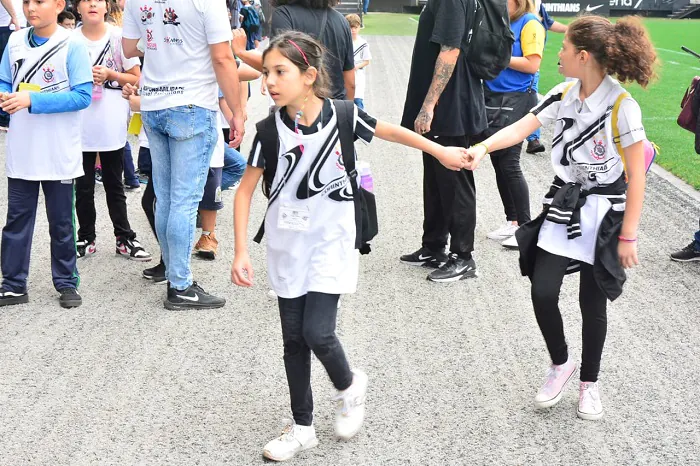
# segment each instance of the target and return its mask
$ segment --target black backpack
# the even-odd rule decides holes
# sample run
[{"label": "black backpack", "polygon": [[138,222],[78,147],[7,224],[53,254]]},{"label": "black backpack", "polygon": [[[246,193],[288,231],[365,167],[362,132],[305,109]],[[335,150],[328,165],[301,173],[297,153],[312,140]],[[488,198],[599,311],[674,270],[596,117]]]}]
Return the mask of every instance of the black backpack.
[{"label": "black backpack", "polygon": [[[338,100],[333,100],[337,115],[337,121],[344,166],[349,177],[353,193],[353,199],[355,210],[356,237],[355,248],[359,250],[361,254],[367,254],[372,251],[369,242],[378,234],[378,224],[375,195],[361,187],[358,179],[358,174],[355,167],[354,129],[354,103],[350,101]],[[256,124],[257,136],[261,144],[261,154],[264,159],[264,167],[262,189],[264,195],[269,199],[273,182],[275,177],[279,155],[279,140],[274,113]],[[253,241],[260,243],[264,235],[264,219]]]},{"label": "black backpack", "polygon": [[507,0],[474,0],[475,6],[474,21],[470,32],[471,36],[467,53],[467,58],[472,72],[479,78],[483,80],[491,80],[495,78],[505,69],[509,66],[514,41],[514,37],[510,27],[510,23],[507,5]]}]

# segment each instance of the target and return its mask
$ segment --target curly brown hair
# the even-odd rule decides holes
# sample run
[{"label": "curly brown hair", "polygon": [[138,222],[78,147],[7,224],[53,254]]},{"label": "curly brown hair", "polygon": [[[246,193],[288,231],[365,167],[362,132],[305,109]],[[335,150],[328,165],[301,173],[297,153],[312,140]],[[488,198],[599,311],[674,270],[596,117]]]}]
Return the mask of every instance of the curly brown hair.
[{"label": "curly brown hair", "polygon": [[584,50],[593,55],[597,62],[603,67],[607,74],[615,77],[621,82],[636,82],[645,88],[656,75],[656,68],[658,64],[656,51],[640,18],[635,16],[627,16],[620,19],[614,24],[606,18],[591,15],[578,18],[568,26],[566,36],[570,43],[580,51]]}]

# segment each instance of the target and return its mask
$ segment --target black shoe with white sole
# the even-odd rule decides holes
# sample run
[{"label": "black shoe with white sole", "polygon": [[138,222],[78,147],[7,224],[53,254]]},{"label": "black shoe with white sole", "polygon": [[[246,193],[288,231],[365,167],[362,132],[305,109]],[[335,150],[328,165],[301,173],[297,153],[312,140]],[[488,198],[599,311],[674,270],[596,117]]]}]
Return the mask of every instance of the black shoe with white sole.
[{"label": "black shoe with white sole", "polygon": [[62,308],[76,308],[82,305],[82,299],[78,292],[75,288],[65,288],[58,290],[60,294],[59,302]]},{"label": "black shoe with white sole", "polygon": [[116,241],[116,254],[128,258],[128,259],[143,262],[147,262],[152,260],[151,254],[147,252],[135,238],[118,237]]},{"label": "black shoe with white sole", "polygon": [[689,244],[689,245],[678,251],[671,254],[670,256],[672,260],[682,262],[696,261],[700,261],[700,250],[695,249],[695,240]]},{"label": "black shoe with white sole", "polygon": [[18,293],[2,289],[0,289],[0,306],[4,306],[20,304],[28,303],[29,299],[27,293]]},{"label": "black shoe with white sole", "polygon": [[413,253],[401,256],[399,260],[403,263],[414,266],[420,266],[428,268],[438,268],[444,265],[448,259],[447,254],[443,252],[434,252],[422,246],[419,250]]},{"label": "black shoe with white sole", "polygon": [[450,254],[450,255],[447,261],[443,266],[429,274],[427,279],[434,282],[445,283],[458,281],[464,279],[477,277],[477,269],[474,259],[470,259],[468,260],[461,258],[455,254]]},{"label": "black shoe with white sole", "polygon": [[194,281],[187,289],[180,291],[168,285],[167,298],[164,302],[165,308],[169,310],[213,309],[222,307],[227,303],[225,299],[214,296],[206,292]]},{"label": "black shoe with white sole", "polygon": [[164,283],[166,280],[166,268],[162,260],[159,264],[154,267],[148,268],[143,270],[142,275],[145,279],[151,280],[155,283]]}]

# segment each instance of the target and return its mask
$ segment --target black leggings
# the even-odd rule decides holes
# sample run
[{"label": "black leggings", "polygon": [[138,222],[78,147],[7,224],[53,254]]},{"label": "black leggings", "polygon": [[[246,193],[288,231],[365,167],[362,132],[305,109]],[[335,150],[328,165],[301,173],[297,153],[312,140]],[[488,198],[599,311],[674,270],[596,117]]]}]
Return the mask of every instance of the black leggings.
[{"label": "black leggings", "polygon": [[[531,295],[537,321],[546,343],[553,364],[558,365],[565,363],[568,359],[568,350],[565,338],[562,319],[558,304],[561,286],[570,259],[538,249],[532,281]],[[580,381],[597,382],[603,348],[607,331],[607,317],[606,313],[607,299],[596,283],[593,274],[593,266],[582,263],[580,273],[579,301],[582,314],[582,360],[580,372]]]},{"label": "black leggings", "polygon": [[[156,198],[154,190],[153,181],[151,174],[147,172],[142,173],[150,178],[147,183],[141,201],[142,207],[150,225],[154,235],[157,240],[157,235],[155,227],[155,218]],[[160,263],[164,264],[161,254]]]},{"label": "black leggings", "polygon": [[295,423],[304,426],[311,426],[313,418],[313,400],[311,386],[311,350],[324,366],[336,389],[345,390],[351,385],[353,376],[342,347],[335,333],[336,328],[337,306],[339,295],[310,292],[306,295],[292,299],[278,298],[284,348],[284,360],[291,400],[291,408]]},{"label": "black leggings", "polygon": [[491,155],[491,160],[495,170],[497,185],[504,208],[507,221],[517,221],[520,226],[530,221],[530,212],[529,189],[520,165],[520,156],[523,142],[499,151],[494,151]]}]

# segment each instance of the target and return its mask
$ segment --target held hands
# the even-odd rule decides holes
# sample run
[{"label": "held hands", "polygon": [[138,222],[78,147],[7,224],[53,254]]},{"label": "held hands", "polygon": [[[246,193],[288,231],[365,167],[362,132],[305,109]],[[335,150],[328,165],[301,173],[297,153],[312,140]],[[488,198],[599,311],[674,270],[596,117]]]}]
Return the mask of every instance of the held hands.
[{"label": "held hands", "polygon": [[12,94],[4,93],[0,96],[1,103],[0,108],[9,114],[13,114],[23,109],[29,108],[31,104],[30,92],[26,91],[20,91]]},{"label": "held hands", "polygon": [[112,74],[112,70],[106,67],[99,65],[97,65],[92,68],[93,76],[93,80],[96,85],[102,85],[106,81],[111,80]]},{"label": "held hands", "polygon": [[241,253],[236,253],[233,261],[231,273],[231,280],[235,285],[245,287],[252,287],[254,275],[252,264],[248,252],[243,252]]},{"label": "held hands", "polygon": [[618,247],[618,254],[620,262],[623,268],[628,269],[632,268],[636,265],[639,265],[639,261],[637,253],[637,242],[628,242],[620,240]]},{"label": "held hands", "polygon": [[122,91],[122,97],[127,100],[130,100],[130,97],[133,96],[138,95],[138,88],[135,86],[131,84],[128,83],[123,86]]},{"label": "held hands", "polygon": [[442,165],[451,170],[458,171],[467,167],[468,163],[468,158],[467,149],[460,147],[444,147],[436,156]]},{"label": "held hands", "polygon": [[482,159],[488,154],[487,147],[483,144],[477,144],[467,149],[467,165],[464,167],[472,171],[477,169]]}]

